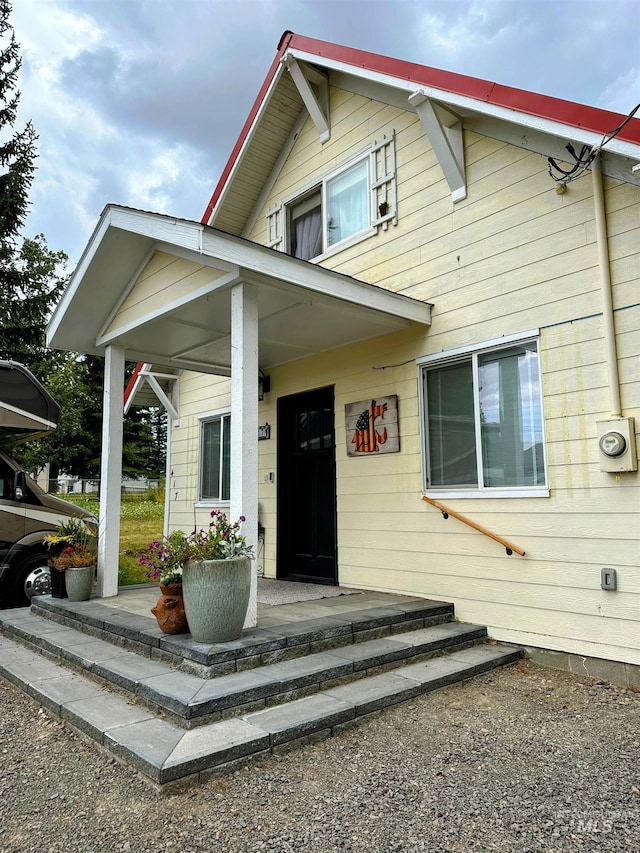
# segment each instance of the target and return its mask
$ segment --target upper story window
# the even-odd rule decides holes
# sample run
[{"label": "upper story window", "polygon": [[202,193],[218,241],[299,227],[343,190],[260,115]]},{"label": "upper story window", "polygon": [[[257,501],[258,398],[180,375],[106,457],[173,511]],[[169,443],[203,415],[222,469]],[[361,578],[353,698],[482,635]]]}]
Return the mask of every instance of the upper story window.
[{"label": "upper story window", "polygon": [[377,232],[378,227],[387,228],[389,222],[397,223],[394,134],[378,143],[374,143],[364,154],[328,174],[318,183],[271,209],[267,215],[268,236],[267,244],[304,260],[315,259],[335,249],[345,248]]},{"label": "upper story window", "polygon": [[202,419],[200,427],[200,443],[199,500],[206,501],[230,501],[230,414],[226,413],[217,416]]},{"label": "upper story window", "polygon": [[458,496],[508,496],[548,494],[546,471],[540,370],[537,339],[511,341],[506,345],[487,345],[477,350],[440,354],[419,360],[422,374],[421,386],[426,490],[442,495],[445,491]]}]

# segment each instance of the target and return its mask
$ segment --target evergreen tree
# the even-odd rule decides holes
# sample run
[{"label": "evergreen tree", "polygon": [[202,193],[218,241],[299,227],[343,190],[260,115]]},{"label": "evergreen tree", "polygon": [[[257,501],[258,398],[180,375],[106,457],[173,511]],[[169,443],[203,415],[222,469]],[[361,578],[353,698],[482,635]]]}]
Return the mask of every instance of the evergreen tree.
[{"label": "evergreen tree", "polygon": [[67,258],[64,253],[48,250],[44,236],[40,235],[32,239],[21,239],[19,235],[29,208],[28,196],[35,170],[37,136],[30,120],[22,130],[15,129],[20,94],[16,87],[21,63],[19,48],[9,21],[11,6],[8,0],[0,0],[0,358],[24,362],[42,382],[61,357],[45,348],[45,329],[48,319],[64,288],[63,268]]},{"label": "evergreen tree", "polygon": [[35,169],[36,143],[37,136],[30,121],[21,132],[11,132],[16,121],[20,94],[16,89],[21,60],[14,32],[9,22],[11,6],[8,0],[0,0],[0,132],[10,131],[9,135],[0,143],[0,168],[4,171],[0,177],[0,241],[3,252],[9,250],[10,243],[15,240],[27,214],[28,206],[28,195]]},{"label": "evergreen tree", "polygon": [[[46,325],[65,288],[65,252],[49,250],[42,234],[32,239],[20,237],[29,206],[28,197],[35,171],[37,134],[30,120],[22,130],[15,130],[20,96],[17,85],[21,59],[14,32],[9,22],[11,7],[9,0],[0,0],[0,359],[19,361],[29,368],[61,406],[61,417],[57,430],[45,437],[16,449],[15,454],[26,470],[34,472],[50,462],[50,477],[54,481],[60,472],[83,478],[98,478],[100,474],[104,360],[99,358],[49,350],[45,344]],[[165,436],[148,409],[135,409],[126,417],[123,456],[123,472],[128,476],[163,473]]]}]

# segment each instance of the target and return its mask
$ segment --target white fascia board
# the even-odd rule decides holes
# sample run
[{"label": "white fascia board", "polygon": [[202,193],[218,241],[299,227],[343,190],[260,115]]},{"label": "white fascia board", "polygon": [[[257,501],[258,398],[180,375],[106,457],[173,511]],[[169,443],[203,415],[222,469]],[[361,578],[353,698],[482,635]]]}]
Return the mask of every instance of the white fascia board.
[{"label": "white fascia board", "polygon": [[136,394],[144,380],[145,371],[150,367],[150,364],[144,362],[143,367],[136,377],[133,387],[130,394],[125,400],[123,411],[125,415],[129,412]]},{"label": "white fascia board", "polygon": [[[603,135],[580,127],[536,116],[513,109],[492,104],[448,91],[422,85],[417,86],[416,81],[407,80],[305,52],[290,48],[290,53],[298,60],[318,65],[330,70],[373,81],[383,85],[406,91],[409,95],[417,91],[428,98],[443,102],[450,106],[460,110],[484,114],[508,122],[535,129],[595,147],[601,143]],[[640,145],[614,139],[606,145],[606,151],[637,158]]]},{"label": "white fascia board", "polygon": [[235,178],[235,176],[243,161],[247,150],[253,138],[255,129],[260,123],[270,101],[273,92],[277,86],[285,70],[281,63],[276,70],[275,74],[252,123],[246,135],[242,146],[231,169],[207,223],[208,226],[213,226],[217,211],[223,206],[225,198]]},{"label": "white fascia board", "polygon": [[46,345],[51,347],[51,342],[56,333],[65,314],[71,304],[80,284],[90,265],[110,225],[111,209],[108,205],[103,211],[96,226],[60,300],[55,308],[46,330]]},{"label": "white fascia board", "polygon": [[205,227],[200,223],[171,216],[113,206],[111,209],[110,226],[131,233],[146,237],[158,242],[179,246],[200,253],[202,252],[202,234]]},{"label": "white fascia board", "polygon": [[427,303],[348,277],[314,264],[295,259],[284,253],[232,236],[210,230],[203,234],[203,254],[237,264],[240,269],[239,275],[242,279],[244,271],[279,280],[285,284],[294,285],[310,291],[368,307],[415,322],[427,325],[431,323],[431,306]]},{"label": "white fascia board", "polygon": [[[278,263],[279,259],[291,260],[285,253],[273,252],[277,256],[267,272],[263,263],[258,267],[251,264],[243,264],[244,270],[261,275],[269,275],[286,285],[290,285],[301,288],[306,291],[377,311],[409,321],[427,325],[431,324],[431,304],[366,283],[334,274],[323,268],[310,264],[304,264],[304,268],[299,271],[284,263]],[[270,286],[277,286],[277,283],[270,282]]]},{"label": "white fascia board", "polygon": [[186,370],[196,372],[209,373],[226,377],[230,376],[230,369],[228,365],[223,365],[213,364],[192,359],[180,357],[180,358],[175,357],[167,358],[166,353],[160,352],[144,351],[127,348],[127,361],[136,362],[140,362],[149,361],[153,363],[162,364],[180,371]]}]

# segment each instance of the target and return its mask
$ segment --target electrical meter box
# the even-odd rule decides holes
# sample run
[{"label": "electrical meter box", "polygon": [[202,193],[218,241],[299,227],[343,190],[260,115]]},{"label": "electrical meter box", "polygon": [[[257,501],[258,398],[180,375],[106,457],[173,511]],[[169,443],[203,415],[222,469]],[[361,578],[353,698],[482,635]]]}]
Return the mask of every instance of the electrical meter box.
[{"label": "electrical meter box", "polygon": [[637,460],[634,422],[633,418],[616,418],[605,421],[597,422],[599,458],[601,471],[613,473],[635,471],[637,470]]}]

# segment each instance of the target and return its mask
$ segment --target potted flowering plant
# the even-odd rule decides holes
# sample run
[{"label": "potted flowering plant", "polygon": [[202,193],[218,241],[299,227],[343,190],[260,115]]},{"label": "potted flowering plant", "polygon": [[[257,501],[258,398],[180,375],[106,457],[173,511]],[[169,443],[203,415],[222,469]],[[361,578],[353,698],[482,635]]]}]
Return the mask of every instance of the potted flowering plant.
[{"label": "potted flowering plant", "polygon": [[59,524],[57,531],[44,538],[48,550],[50,567],[52,571],[52,594],[56,597],[67,597],[73,601],[87,600],[90,596],[95,577],[95,568],[97,560],[97,537],[82,519],[71,518]]},{"label": "potted flowering plant", "polygon": [[[194,531],[188,535],[181,531],[175,531],[170,536],[152,542],[139,561],[146,567],[147,576],[158,580],[162,585],[181,577],[185,613],[191,635],[196,641],[210,643],[230,641],[240,636],[246,614],[250,591],[252,550],[241,530],[246,517],[242,516],[232,524],[221,510],[212,510],[209,528]],[[160,616],[156,613],[160,626],[166,630],[160,622]],[[160,600],[156,609],[160,609]]]},{"label": "potted flowering plant", "polygon": [[182,531],[177,531],[161,540],[154,540],[140,556],[140,564],[145,567],[147,576],[159,582],[161,595],[156,604],[151,610],[163,632],[170,634],[185,633],[188,629],[182,593],[182,565],[186,534]]},{"label": "potted flowering plant", "polygon": [[146,570],[146,576],[159,582],[161,588],[171,586],[182,583],[182,568],[184,560],[187,535],[182,531],[178,530],[161,540],[154,540],[140,556],[140,563]]}]

